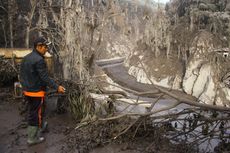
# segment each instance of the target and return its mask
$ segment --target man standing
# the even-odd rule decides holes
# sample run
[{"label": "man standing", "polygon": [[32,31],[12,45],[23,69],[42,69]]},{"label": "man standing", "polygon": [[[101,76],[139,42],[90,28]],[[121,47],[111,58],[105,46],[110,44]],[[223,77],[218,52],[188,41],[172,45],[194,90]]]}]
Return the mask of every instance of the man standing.
[{"label": "man standing", "polygon": [[44,137],[40,137],[38,133],[39,130],[43,128],[44,124],[43,118],[44,112],[44,101],[46,89],[48,87],[55,89],[58,93],[63,93],[65,92],[65,88],[63,86],[59,86],[49,77],[48,72],[47,66],[45,62],[44,57],[45,54],[48,50],[48,46],[50,43],[43,37],[38,37],[34,42],[34,48],[32,52],[26,56],[24,58],[21,64],[20,75],[20,79],[22,86],[24,95],[28,103],[29,109],[28,107],[29,112],[28,121],[28,138],[27,142],[30,146],[31,145],[43,142],[45,140]]}]

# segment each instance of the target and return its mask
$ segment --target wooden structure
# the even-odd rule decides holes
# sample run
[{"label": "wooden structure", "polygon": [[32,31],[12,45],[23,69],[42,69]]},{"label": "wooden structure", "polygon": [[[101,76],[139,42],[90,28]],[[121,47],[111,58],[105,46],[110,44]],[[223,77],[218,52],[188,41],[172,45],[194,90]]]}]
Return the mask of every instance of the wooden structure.
[{"label": "wooden structure", "polygon": [[[13,59],[11,60],[15,63],[13,64],[20,64],[23,58],[28,54],[32,52],[32,49],[22,48],[0,48],[0,56],[2,56],[6,59]],[[52,74],[53,72],[53,60],[52,55],[47,52],[45,55],[45,60],[47,64],[49,72],[50,73]]]}]

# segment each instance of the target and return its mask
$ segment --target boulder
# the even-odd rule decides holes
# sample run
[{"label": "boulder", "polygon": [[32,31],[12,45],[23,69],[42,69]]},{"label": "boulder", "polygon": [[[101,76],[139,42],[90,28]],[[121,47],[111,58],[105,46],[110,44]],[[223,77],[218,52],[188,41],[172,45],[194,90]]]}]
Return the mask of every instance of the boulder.
[{"label": "boulder", "polygon": [[200,3],[198,7],[200,10],[204,11],[208,10],[208,5],[204,3]]},{"label": "boulder", "polygon": [[209,12],[210,11],[215,12],[219,11],[217,5],[213,4],[207,4]]},{"label": "boulder", "polygon": [[225,11],[230,12],[230,4],[229,2],[226,6]]},{"label": "boulder", "polygon": [[218,6],[217,5],[208,3],[209,4],[201,3],[200,3],[198,7],[200,10],[204,11],[208,11],[217,12],[218,10]]}]

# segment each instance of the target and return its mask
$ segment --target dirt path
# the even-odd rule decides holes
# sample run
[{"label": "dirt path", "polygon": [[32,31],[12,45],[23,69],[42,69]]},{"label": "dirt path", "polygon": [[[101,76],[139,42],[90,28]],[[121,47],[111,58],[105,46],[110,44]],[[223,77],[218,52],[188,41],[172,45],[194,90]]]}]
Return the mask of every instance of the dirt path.
[{"label": "dirt path", "polygon": [[22,103],[22,99],[15,99],[11,97],[0,97],[0,153],[68,153],[88,153],[86,152],[95,153],[130,153],[138,153],[140,152],[134,149],[127,148],[125,144],[115,144],[103,146],[91,144],[89,144],[93,141],[87,141],[92,138],[86,137],[91,135],[86,131],[85,135],[77,131],[73,130],[77,125],[68,113],[62,114],[57,114],[53,112],[48,112],[47,116],[47,120],[49,124],[49,132],[44,134],[46,140],[44,143],[33,146],[28,146],[26,142],[27,138],[27,131],[23,121],[24,117],[20,115],[19,107]]},{"label": "dirt path", "polygon": [[1,100],[0,103],[0,152],[3,153],[31,153],[35,152],[40,153],[55,153],[62,152],[62,150],[65,150],[65,142],[67,138],[67,135],[68,131],[73,125],[68,114],[63,114],[59,115],[54,113],[49,115],[48,118],[49,127],[49,131],[48,133],[44,133],[44,135],[46,139],[45,143],[30,147],[27,146],[26,141],[27,136],[26,133],[26,128],[22,126],[23,117],[19,114],[19,110],[18,109],[20,104],[20,100],[16,100],[10,99],[12,100],[5,100],[7,101]]}]

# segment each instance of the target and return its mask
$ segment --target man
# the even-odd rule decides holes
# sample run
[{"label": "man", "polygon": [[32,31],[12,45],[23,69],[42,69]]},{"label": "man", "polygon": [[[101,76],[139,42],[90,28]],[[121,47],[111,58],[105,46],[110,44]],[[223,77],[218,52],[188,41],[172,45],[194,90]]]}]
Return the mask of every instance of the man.
[{"label": "man", "polygon": [[50,44],[45,38],[41,37],[38,37],[34,42],[34,48],[32,52],[26,56],[24,58],[21,64],[20,76],[20,80],[21,82],[24,95],[28,103],[28,107],[29,112],[28,119],[28,138],[27,142],[30,146],[31,145],[43,142],[45,140],[44,137],[40,137],[38,131],[45,127],[46,126],[43,119],[44,113],[44,103],[45,93],[47,89],[47,86],[54,89],[59,93],[63,93],[65,92],[65,88],[63,86],[59,86],[49,77],[48,72],[47,66],[45,62],[44,57],[45,54],[48,50],[48,45]]}]

